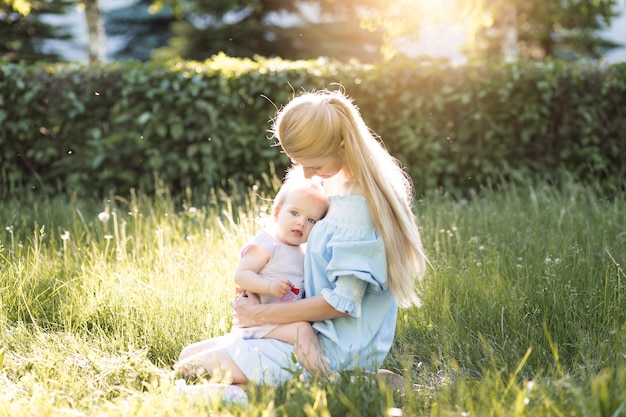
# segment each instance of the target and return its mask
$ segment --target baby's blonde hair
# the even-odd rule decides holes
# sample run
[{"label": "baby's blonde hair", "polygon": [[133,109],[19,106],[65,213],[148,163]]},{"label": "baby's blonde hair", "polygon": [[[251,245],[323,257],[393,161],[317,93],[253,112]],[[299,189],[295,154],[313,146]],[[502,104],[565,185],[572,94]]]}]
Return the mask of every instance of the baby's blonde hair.
[{"label": "baby's blonde hair", "polygon": [[397,159],[390,155],[378,137],[366,125],[357,108],[342,90],[333,91],[323,90],[300,94],[279,111],[272,126],[272,132],[288,156],[293,160],[330,157],[338,154],[343,143],[348,168],[363,189],[375,224],[385,243],[390,288],[399,305],[405,307],[420,304],[416,286],[416,278],[421,280],[426,268],[426,258],[422,245],[420,235],[412,209],[413,201],[413,188],[411,179],[402,168]]},{"label": "baby's blonde hair", "polygon": [[326,202],[326,211],[328,208],[328,201],[325,195],[323,186],[320,180],[314,178],[308,179],[304,177],[302,167],[298,166],[293,166],[288,169],[282,184],[279,190],[273,200],[272,213],[276,215],[289,196],[297,192],[307,193],[310,197],[320,199],[318,200]]}]

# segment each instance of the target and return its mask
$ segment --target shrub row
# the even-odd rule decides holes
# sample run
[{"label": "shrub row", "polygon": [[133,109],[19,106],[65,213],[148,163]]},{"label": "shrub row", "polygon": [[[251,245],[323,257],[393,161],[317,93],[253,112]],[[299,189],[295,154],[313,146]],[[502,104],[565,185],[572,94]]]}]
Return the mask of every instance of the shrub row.
[{"label": "shrub row", "polygon": [[341,64],[328,61],[286,61],[278,59],[235,59],[220,54],[205,62],[180,61],[163,63],[118,62],[93,66],[70,64],[24,66],[0,61],[0,185],[4,193],[17,191],[26,187],[48,193],[73,191],[80,195],[100,196],[104,193],[128,193],[131,188],[153,189],[156,177],[175,192],[206,187],[227,186],[231,180],[251,185],[274,165],[278,173],[290,162],[268,139],[269,124],[277,109],[300,91],[343,86],[357,104],[368,124],[382,137],[389,150],[400,159],[414,179],[418,193],[437,186],[460,191],[506,177],[534,175],[549,176],[562,169],[585,179],[600,180],[609,187],[619,187],[626,169],[622,152],[626,145],[626,63],[607,66],[558,62],[502,64],[484,67],[440,67],[412,61],[393,62],[379,65]]}]

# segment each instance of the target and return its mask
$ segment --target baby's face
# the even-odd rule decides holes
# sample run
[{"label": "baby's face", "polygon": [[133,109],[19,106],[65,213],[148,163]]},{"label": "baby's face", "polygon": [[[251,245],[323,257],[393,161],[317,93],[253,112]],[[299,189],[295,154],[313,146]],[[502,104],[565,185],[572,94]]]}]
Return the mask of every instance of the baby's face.
[{"label": "baby's face", "polygon": [[285,200],[285,201],[279,209],[276,220],[277,226],[277,237],[284,243],[296,246],[305,243],[315,223],[325,215],[328,208],[328,203],[325,197],[313,190],[297,190]]}]

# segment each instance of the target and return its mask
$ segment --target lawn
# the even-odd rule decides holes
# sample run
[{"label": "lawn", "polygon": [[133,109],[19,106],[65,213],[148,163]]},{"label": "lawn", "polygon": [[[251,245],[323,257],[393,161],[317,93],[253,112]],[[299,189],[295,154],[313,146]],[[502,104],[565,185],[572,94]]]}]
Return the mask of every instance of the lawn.
[{"label": "lawn", "polygon": [[241,246],[260,226],[258,219],[267,213],[269,202],[254,191],[216,192],[173,199],[163,187],[153,195],[132,194],[127,198],[113,196],[97,201],[65,196],[46,198],[28,194],[4,197],[0,209],[0,416],[186,416],[209,415],[291,416],[626,416],[626,201],[623,195],[606,197],[597,186],[566,179],[558,186],[528,181],[510,183],[497,190],[486,189],[460,197],[437,191],[418,198],[415,209],[432,267],[421,284],[423,307],[400,310],[394,346],[384,366],[408,378],[402,390],[393,390],[383,379],[354,374],[337,374],[327,381],[310,380],[298,374],[279,387],[248,387],[249,408],[176,395],[171,367],[183,345],[229,331],[231,323],[229,302],[234,293],[233,274]]}]

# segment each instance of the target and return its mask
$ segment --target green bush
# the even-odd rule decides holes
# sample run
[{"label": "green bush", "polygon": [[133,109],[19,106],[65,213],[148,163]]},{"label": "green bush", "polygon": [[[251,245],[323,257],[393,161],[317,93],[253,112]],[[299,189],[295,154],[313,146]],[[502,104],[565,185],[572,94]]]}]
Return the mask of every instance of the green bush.
[{"label": "green bush", "polygon": [[357,104],[368,124],[382,137],[389,150],[400,159],[414,179],[419,193],[436,186],[461,191],[505,178],[536,176],[548,177],[563,169],[581,178],[602,181],[609,189],[621,186],[620,179],[626,171],[620,149],[625,149],[626,113],[626,63],[609,66],[557,62],[504,64],[485,67],[436,67],[413,61],[401,61],[373,66],[334,63],[330,61],[286,61],[278,59],[235,59],[220,54],[205,62],[178,61],[163,63],[122,62],[92,66],[69,64],[27,66],[0,62],[0,182],[4,195],[27,187],[47,193],[72,191],[80,195],[127,194],[131,188],[153,189],[156,177],[177,194],[187,188],[208,189],[216,186],[227,189],[233,182],[256,183],[273,165],[278,173],[290,162],[268,139],[268,128],[277,108],[285,104],[295,92],[342,85]]}]

